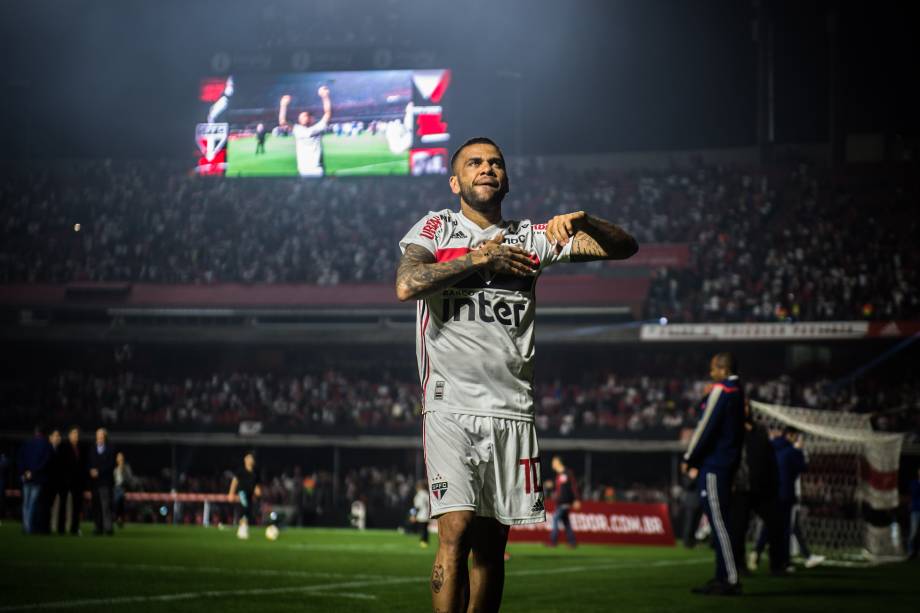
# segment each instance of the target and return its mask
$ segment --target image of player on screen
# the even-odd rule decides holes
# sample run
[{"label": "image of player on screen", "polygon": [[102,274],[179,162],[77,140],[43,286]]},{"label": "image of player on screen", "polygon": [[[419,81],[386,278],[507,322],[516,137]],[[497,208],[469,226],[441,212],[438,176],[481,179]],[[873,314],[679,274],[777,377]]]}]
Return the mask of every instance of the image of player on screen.
[{"label": "image of player on screen", "polygon": [[210,106],[207,118],[207,123],[215,123],[220,119],[222,114],[226,111],[229,105],[230,99],[233,95],[234,91],[234,81],[231,75],[226,80],[222,95]]},{"label": "image of player on screen", "polygon": [[317,93],[323,103],[323,114],[320,120],[311,124],[312,116],[307,110],[299,113],[296,125],[290,128],[287,117],[292,97],[288,93],[281,97],[279,111],[279,128],[289,129],[295,140],[297,167],[300,176],[309,177],[321,177],[324,173],[322,155],[322,135],[328,126],[332,113],[331,101],[329,88],[324,85],[319,88]]}]

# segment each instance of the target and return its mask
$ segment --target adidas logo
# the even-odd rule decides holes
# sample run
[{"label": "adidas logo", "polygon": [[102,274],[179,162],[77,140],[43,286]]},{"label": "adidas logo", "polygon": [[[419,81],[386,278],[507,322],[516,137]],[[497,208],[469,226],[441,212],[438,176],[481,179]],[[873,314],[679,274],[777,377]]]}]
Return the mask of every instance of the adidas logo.
[{"label": "adidas logo", "polygon": [[451,239],[464,239],[468,238],[468,235],[463,232],[461,231],[463,230],[458,230],[451,235]]},{"label": "adidas logo", "polygon": [[531,509],[531,513],[541,512],[545,511],[544,501],[541,495],[534,504]]}]

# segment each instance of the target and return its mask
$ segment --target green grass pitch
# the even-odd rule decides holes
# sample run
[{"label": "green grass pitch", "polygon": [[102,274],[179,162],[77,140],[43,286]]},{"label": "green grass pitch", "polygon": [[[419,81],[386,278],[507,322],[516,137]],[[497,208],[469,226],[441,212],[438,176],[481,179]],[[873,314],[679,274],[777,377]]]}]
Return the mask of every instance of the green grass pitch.
[{"label": "green grass pitch", "polygon": [[[113,537],[24,536],[18,524],[7,522],[0,529],[0,611],[61,610],[65,611],[199,612],[408,611],[429,611],[428,580],[436,538],[429,549],[420,549],[416,537],[374,530],[364,532],[342,529],[287,529],[275,543],[265,539],[263,529],[254,529],[250,541],[239,541],[231,529],[130,524]],[[589,547],[549,549],[536,544],[511,544],[502,611],[512,612],[681,611],[820,612],[915,611],[920,593],[915,562],[867,568],[819,567],[779,579],[760,574],[745,580],[742,598],[712,598],[691,595],[688,589],[712,576],[712,554],[705,548],[689,551],[679,547]]]},{"label": "green grass pitch", "polygon": [[[388,175],[407,175],[409,171],[408,153],[393,154],[389,149],[383,134],[349,137],[326,134],[323,138],[323,155],[325,171],[327,176]],[[255,155],[256,141],[254,136],[233,139],[227,142],[228,177],[239,177],[297,176],[295,145],[294,137],[266,137],[265,154]]]}]

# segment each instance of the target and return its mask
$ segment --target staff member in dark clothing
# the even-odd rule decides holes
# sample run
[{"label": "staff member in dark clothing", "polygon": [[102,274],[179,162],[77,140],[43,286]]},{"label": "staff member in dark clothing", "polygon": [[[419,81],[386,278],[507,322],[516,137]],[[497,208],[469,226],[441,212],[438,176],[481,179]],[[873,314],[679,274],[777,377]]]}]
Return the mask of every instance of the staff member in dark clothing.
[{"label": "staff member in dark clothing", "polygon": [[716,576],[706,584],[693,589],[694,593],[709,595],[741,595],[741,588],[728,529],[730,522],[729,510],[733,476],[740,461],[744,430],[744,393],[738,377],[736,360],[731,353],[719,353],[710,361],[710,375],[714,382],[707,397],[705,410],[694,432],[681,467],[685,473],[692,467],[698,468],[700,498],[714,534],[716,555]]},{"label": "staff member in dark clothing", "polygon": [[[781,527],[777,497],[778,471],[776,457],[766,427],[751,420],[749,407],[746,406],[745,434],[741,461],[735,476],[732,500],[732,540],[735,561],[740,564],[745,558],[745,543],[752,513],[756,513],[761,518],[770,534],[770,569],[772,574],[781,575],[785,572],[783,562],[785,557],[783,543],[781,537]],[[756,569],[756,562],[750,570]]]},{"label": "staff member in dark clothing", "polygon": [[[62,448],[62,438],[60,430],[55,429],[51,433],[48,440],[52,447],[52,451],[48,466],[48,482],[42,496],[42,518],[41,533],[50,533],[52,528],[54,504],[56,497],[63,501],[63,496],[60,496],[63,482],[63,472],[61,452]],[[58,503],[58,518],[66,513],[66,503]]]},{"label": "staff member in dark clothing", "polygon": [[10,465],[10,461],[5,451],[0,450],[0,525],[2,525],[2,521],[6,515],[6,495],[7,475]]},{"label": "staff member in dark clothing", "polygon": [[266,128],[263,123],[258,123],[256,129],[256,137],[257,143],[255,151],[255,155],[261,154],[265,154]]},{"label": "staff member in dark clothing", "polygon": [[910,526],[908,540],[908,555],[909,559],[913,560],[917,558],[920,538],[920,470],[918,470],[917,479],[911,481],[909,490],[910,496]]},{"label": "staff member in dark clothing", "polygon": [[52,449],[50,444],[44,435],[44,429],[36,425],[33,438],[20,447],[17,457],[17,463],[22,483],[22,531],[27,534],[38,533],[42,524],[42,493],[47,484],[48,478],[48,466],[51,459]]},{"label": "staff member in dark clothing", "polygon": [[577,542],[569,516],[570,509],[576,510],[580,507],[578,487],[574,474],[571,470],[567,469],[560,456],[553,456],[552,461],[552,467],[556,474],[553,498],[555,505],[552,522],[551,545],[556,546],[558,542],[559,524],[564,525],[567,541],[570,547],[577,547]]},{"label": "staff member in dark clothing", "polygon": [[249,453],[244,456],[244,461],[242,469],[238,471],[232,480],[228,496],[231,502],[238,493],[241,510],[237,538],[244,539],[249,539],[249,526],[255,523],[255,498],[261,497],[261,489],[254,469],[255,465],[255,459],[253,453]]},{"label": "staff member in dark clothing", "polygon": [[99,428],[96,432],[96,443],[89,455],[89,473],[92,490],[92,500],[95,525],[94,534],[99,535],[103,534],[111,536],[113,532],[112,517],[112,498],[114,483],[115,453],[107,441],[108,436],[105,428]]},{"label": "staff member in dark clothing", "polygon": [[67,440],[60,448],[61,456],[62,478],[61,505],[64,510],[59,514],[57,530],[63,534],[66,529],[66,508],[68,495],[71,501],[70,528],[70,535],[80,535],[80,524],[84,498],[84,490],[86,483],[86,455],[79,442],[81,432],[77,426],[72,426],[68,432]]}]

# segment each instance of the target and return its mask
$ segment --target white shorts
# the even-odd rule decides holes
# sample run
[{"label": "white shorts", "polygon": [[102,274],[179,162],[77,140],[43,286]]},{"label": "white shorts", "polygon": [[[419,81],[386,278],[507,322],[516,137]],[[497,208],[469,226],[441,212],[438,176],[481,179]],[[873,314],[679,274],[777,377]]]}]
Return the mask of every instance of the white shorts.
[{"label": "white shorts", "polygon": [[538,444],[534,423],[518,420],[430,411],[423,415],[423,446],[430,494],[431,514],[433,518],[451,511],[472,510],[479,516],[494,518],[507,525],[545,522],[544,498]]}]

